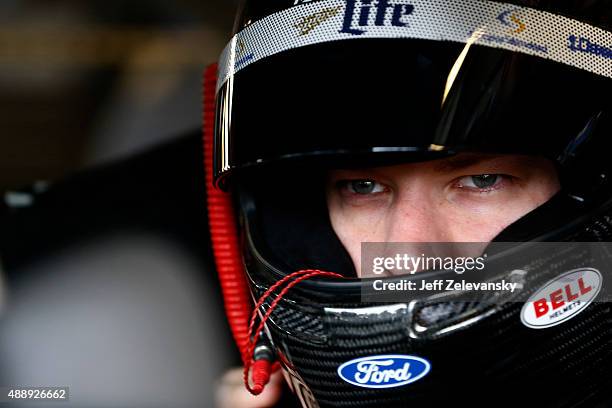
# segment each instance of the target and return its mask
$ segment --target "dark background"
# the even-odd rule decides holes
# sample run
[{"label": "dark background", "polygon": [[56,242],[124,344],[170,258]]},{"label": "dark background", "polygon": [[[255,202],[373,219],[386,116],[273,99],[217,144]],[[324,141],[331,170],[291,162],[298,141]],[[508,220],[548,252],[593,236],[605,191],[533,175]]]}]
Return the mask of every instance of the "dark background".
[{"label": "dark background", "polygon": [[57,180],[77,169],[141,150],[199,124],[200,80],[203,67],[216,59],[228,39],[233,21],[235,0],[176,0],[171,2],[154,0],[3,0],[0,4],[0,147],[0,189],[20,187],[35,180]]},{"label": "dark background", "polygon": [[0,386],[70,386],[71,402],[65,406],[108,407],[171,407],[212,406],[214,384],[228,367],[236,364],[236,351],[229,335],[211,259],[206,222],[200,135],[202,71],[207,64],[214,62],[229,38],[236,2],[227,0],[124,1],[112,0],[3,0],[0,4],[0,322]]}]

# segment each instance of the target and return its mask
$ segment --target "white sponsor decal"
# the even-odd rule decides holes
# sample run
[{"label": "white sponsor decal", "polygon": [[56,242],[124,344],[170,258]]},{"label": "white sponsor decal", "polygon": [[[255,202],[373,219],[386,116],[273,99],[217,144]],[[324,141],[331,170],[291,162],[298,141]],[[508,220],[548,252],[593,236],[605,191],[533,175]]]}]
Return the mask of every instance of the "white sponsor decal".
[{"label": "white sponsor decal", "polygon": [[562,16],[525,7],[496,2],[477,0],[379,0],[375,2],[360,0],[330,0],[312,1],[296,0],[295,6],[270,15],[250,25],[234,36],[221,55],[217,90],[236,73],[261,60],[288,50],[323,43],[347,40],[378,38],[406,38],[456,42],[470,45],[475,44],[533,55],[579,68],[600,75],[612,78],[612,32]]},{"label": "white sponsor decal", "polygon": [[549,282],[530,297],[523,307],[521,313],[521,321],[525,326],[535,329],[543,329],[563,323],[574,317],[587,308],[590,303],[595,299],[602,286],[602,276],[598,270],[590,268],[572,270]]}]

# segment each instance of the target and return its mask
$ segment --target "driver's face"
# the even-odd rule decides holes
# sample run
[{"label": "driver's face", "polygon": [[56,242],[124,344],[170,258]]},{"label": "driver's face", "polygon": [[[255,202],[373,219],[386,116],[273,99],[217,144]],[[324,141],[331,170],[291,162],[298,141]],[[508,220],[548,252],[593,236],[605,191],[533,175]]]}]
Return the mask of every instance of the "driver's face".
[{"label": "driver's face", "polygon": [[506,227],[551,198],[560,188],[556,170],[549,160],[532,156],[471,154],[465,153],[449,158],[426,162],[357,170],[335,170],[330,172],[327,185],[327,199],[332,226],[354,262],[358,275],[361,276],[360,249],[362,242],[489,242]]}]

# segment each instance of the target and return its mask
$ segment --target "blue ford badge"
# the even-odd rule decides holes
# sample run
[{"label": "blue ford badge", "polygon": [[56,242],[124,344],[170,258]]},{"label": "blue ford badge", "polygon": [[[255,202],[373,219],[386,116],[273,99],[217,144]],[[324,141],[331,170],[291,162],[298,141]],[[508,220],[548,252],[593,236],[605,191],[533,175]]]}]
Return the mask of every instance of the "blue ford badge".
[{"label": "blue ford badge", "polygon": [[380,355],[359,358],[347,362],[341,365],[337,371],[339,376],[345,381],[356,386],[367,388],[389,388],[403,386],[417,381],[425,376],[429,373],[431,366],[427,360],[419,357],[407,355]]}]

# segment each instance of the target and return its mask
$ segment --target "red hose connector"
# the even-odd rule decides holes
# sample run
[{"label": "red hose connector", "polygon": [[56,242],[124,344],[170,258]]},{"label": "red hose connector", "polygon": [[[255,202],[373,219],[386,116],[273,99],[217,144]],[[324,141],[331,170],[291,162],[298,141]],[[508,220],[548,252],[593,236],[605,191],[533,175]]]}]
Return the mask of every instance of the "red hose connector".
[{"label": "red hose connector", "polygon": [[251,373],[251,377],[253,384],[252,389],[252,393],[255,395],[262,393],[270,379],[272,370],[272,365],[269,361],[265,359],[255,361],[252,365]]},{"label": "red hose connector", "polygon": [[[253,311],[249,325],[248,336],[250,340],[243,358],[246,362],[244,368],[244,383],[248,391],[255,395],[260,394],[264,389],[269,379],[271,370],[270,366],[259,362],[268,360],[262,359],[255,361],[253,359],[255,347],[258,343],[265,325],[272,313],[279,303],[291,288],[303,281],[315,277],[326,277],[343,278],[343,276],[336,273],[317,270],[301,270],[288,275],[271,286],[259,299]],[[271,303],[268,309],[261,319],[256,329],[255,324],[260,309],[273,292],[286,284]],[[252,366],[254,371],[250,374],[253,381],[253,386],[250,385],[249,378],[249,374]],[[257,381],[256,380],[255,364],[258,364]],[[258,371],[268,370],[266,373]],[[277,369],[277,365],[271,369]]]},{"label": "red hose connector", "polygon": [[213,184],[213,143],[215,112],[215,95],[217,75],[217,64],[209,66],[205,71],[203,86],[204,99],[203,120],[204,160],[209,225],[213,252],[224,299],[225,310],[234,339],[243,357],[249,341],[247,329],[251,308],[251,304],[239,247],[237,229],[235,223],[233,205],[230,194],[215,188]]}]

